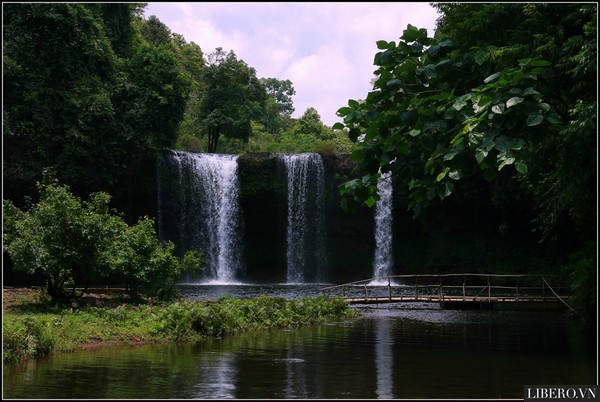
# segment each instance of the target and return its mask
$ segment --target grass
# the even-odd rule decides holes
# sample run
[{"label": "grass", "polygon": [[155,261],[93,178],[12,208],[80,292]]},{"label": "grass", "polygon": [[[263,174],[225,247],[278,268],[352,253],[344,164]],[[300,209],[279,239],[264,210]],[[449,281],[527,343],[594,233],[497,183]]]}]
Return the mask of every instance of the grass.
[{"label": "grass", "polygon": [[251,299],[237,299],[230,296],[222,297],[215,301],[194,301],[182,299],[170,303],[152,304],[138,304],[123,303],[110,307],[98,307],[86,306],[75,308],[50,307],[37,295],[38,301],[22,298],[3,312],[3,363],[15,362],[23,359],[39,357],[52,353],[68,352],[88,347],[127,344],[174,342],[192,342],[208,337],[215,337],[247,331],[268,330],[274,328],[286,328],[351,319],[357,315],[343,299],[321,296],[290,300],[282,298],[262,296]]}]

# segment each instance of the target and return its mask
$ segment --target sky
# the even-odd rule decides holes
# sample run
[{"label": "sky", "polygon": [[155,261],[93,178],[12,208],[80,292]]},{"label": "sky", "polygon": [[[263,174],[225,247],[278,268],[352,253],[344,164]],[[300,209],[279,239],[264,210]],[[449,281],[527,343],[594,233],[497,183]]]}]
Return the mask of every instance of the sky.
[{"label": "sky", "polygon": [[310,106],[317,110],[324,124],[330,126],[342,120],[335,114],[338,109],[348,105],[348,99],[364,99],[370,90],[374,71],[373,59],[378,50],[375,43],[379,40],[398,41],[408,24],[427,29],[429,36],[433,36],[437,12],[426,2],[287,2],[214,2],[168,3],[150,2],[144,11],[145,18],[154,15],[173,32],[182,35],[186,41],[196,43],[206,55],[221,47],[225,52],[233,51],[239,59],[255,69],[258,78],[274,78],[291,81],[296,92],[292,98],[295,110],[291,117],[299,118]]}]

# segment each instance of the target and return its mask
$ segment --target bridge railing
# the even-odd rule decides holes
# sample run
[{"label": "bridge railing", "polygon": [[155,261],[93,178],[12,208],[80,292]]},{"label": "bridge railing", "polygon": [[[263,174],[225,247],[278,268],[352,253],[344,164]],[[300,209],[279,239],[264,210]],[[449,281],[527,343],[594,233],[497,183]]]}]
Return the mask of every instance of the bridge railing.
[{"label": "bridge railing", "polygon": [[465,274],[438,274],[398,275],[366,279],[327,287],[320,289],[324,294],[340,296],[355,301],[363,298],[365,302],[381,300],[398,301],[406,300],[415,301],[443,301],[447,300],[480,301],[491,300],[518,301],[547,301],[561,299],[566,305],[567,288],[557,282],[559,276],[553,275],[518,274],[481,274],[467,273]]}]

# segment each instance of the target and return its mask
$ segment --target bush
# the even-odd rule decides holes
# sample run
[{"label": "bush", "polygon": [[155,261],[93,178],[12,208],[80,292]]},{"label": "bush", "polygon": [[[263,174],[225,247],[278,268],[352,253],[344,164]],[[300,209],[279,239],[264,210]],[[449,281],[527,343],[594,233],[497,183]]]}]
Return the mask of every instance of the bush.
[{"label": "bush", "polygon": [[15,269],[30,273],[41,272],[46,280],[46,290],[51,299],[50,303],[63,303],[84,293],[76,294],[76,289],[81,287],[85,291],[91,284],[105,278],[116,277],[123,281],[131,297],[138,298],[141,293],[163,299],[174,297],[174,286],[182,272],[201,269],[202,253],[192,252],[182,260],[173,255],[174,247],[172,243],[162,243],[158,241],[152,220],[146,216],[136,226],[130,226],[114,211],[109,210],[110,195],[102,192],[92,194],[89,201],[83,201],[71,194],[67,185],[59,185],[56,180],[37,185],[41,199],[26,212],[19,209],[9,199],[3,202],[4,225],[3,229],[3,248],[12,259]]}]

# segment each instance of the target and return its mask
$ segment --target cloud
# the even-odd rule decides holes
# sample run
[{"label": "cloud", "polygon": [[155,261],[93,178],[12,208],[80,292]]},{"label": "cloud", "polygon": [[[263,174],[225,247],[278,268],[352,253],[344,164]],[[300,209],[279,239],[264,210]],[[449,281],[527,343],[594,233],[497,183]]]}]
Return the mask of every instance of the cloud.
[{"label": "cloud", "polygon": [[146,16],[155,15],[173,31],[198,44],[206,54],[219,47],[227,51],[232,50],[250,66],[256,69],[258,77],[272,77],[291,80],[296,91],[294,98],[295,117],[300,117],[309,106],[317,109],[324,123],[330,125],[340,120],[334,113],[341,107],[347,105],[348,99],[363,99],[371,88],[371,81],[375,68],[373,64],[377,40],[397,41],[409,23],[420,28],[427,28],[431,36],[437,15],[433,8],[426,3],[364,3],[321,3],[317,2],[305,3],[205,3],[147,3]]}]

